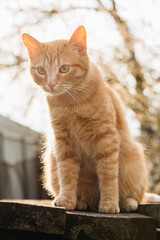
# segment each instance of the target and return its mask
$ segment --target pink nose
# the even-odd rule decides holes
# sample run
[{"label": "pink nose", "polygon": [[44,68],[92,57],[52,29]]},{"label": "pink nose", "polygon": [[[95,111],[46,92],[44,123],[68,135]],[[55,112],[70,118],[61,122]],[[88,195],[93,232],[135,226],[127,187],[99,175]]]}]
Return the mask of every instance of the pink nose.
[{"label": "pink nose", "polygon": [[49,81],[48,86],[51,88],[55,88],[53,87],[57,84],[50,82]]}]

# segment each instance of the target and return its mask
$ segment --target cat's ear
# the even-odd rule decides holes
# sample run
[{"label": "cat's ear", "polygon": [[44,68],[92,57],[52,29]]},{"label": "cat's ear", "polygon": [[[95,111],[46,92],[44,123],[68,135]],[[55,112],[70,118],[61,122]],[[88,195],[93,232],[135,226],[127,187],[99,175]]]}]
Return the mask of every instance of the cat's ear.
[{"label": "cat's ear", "polygon": [[40,42],[39,42],[34,38],[28,34],[24,33],[22,35],[22,39],[24,44],[26,47],[28,51],[29,56],[31,57],[31,55],[39,49],[41,48],[41,46]]},{"label": "cat's ear", "polygon": [[84,26],[79,26],[74,32],[71,37],[69,41],[69,44],[71,44],[77,47],[78,51],[79,51],[80,55],[85,55],[87,50],[87,44],[86,40],[87,36],[86,31]]}]

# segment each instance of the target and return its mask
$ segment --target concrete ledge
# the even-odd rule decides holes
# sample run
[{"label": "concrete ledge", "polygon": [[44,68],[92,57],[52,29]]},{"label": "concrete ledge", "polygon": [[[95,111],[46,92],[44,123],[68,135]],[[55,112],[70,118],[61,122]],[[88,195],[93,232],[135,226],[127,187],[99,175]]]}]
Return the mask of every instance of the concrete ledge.
[{"label": "concrete ledge", "polygon": [[101,239],[112,240],[148,240],[152,240],[156,239],[155,225],[155,221],[151,218],[146,216],[134,213],[126,214],[122,213],[118,214],[102,214],[92,213],[80,212],[67,212],[67,218],[65,235],[70,239],[93,239],[97,240]]},{"label": "concrete ledge", "polygon": [[39,232],[45,233],[60,234],[60,235],[64,234],[66,218],[66,213],[64,209],[61,209],[44,206],[40,202],[36,201],[37,202],[29,201],[24,201],[24,203],[21,201],[14,202],[0,201],[0,228],[6,229],[17,230]]},{"label": "concrete ledge", "polygon": [[152,217],[156,219],[157,221],[157,228],[160,228],[160,204],[141,204],[140,206],[139,204],[138,213]]},{"label": "concrete ledge", "polygon": [[11,232],[14,240],[22,239],[25,231],[28,236],[28,240],[31,236],[35,240],[37,235],[37,239],[70,239],[85,240],[89,239],[98,240],[147,240],[156,240],[156,219],[137,213],[132,213],[124,214],[126,213],[114,214],[103,214],[87,212],[73,211],[66,211],[60,208],[53,208],[50,200],[1,200],[0,203],[0,239],[4,239],[6,240],[11,239]]}]

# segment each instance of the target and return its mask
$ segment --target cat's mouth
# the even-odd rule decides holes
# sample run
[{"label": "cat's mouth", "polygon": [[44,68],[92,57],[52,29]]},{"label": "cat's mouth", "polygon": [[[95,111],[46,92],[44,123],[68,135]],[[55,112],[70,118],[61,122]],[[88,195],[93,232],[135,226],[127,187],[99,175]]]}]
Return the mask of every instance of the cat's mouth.
[{"label": "cat's mouth", "polygon": [[42,87],[45,92],[50,94],[54,96],[62,95],[64,93],[62,89],[61,90],[57,87],[56,86],[52,88],[47,85],[43,86]]}]

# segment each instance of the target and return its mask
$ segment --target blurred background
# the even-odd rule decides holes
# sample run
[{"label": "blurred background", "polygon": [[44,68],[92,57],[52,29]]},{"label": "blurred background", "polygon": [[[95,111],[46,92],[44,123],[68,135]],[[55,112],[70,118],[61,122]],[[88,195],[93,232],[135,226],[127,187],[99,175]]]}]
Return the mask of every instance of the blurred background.
[{"label": "blurred background", "polygon": [[0,47],[0,198],[45,198],[46,194],[41,186],[42,171],[39,158],[41,151],[41,137],[47,130],[48,121],[47,108],[43,92],[36,85],[33,81],[29,73],[27,52],[22,43],[21,34],[25,32],[35,37],[40,41],[69,38],[75,29],[81,24],[85,26],[87,31],[88,54],[93,61],[100,66],[103,75],[106,80],[120,95],[124,103],[130,128],[132,133],[145,147],[150,178],[150,191],[160,193],[160,72],[160,0],[154,0],[41,0],[28,1],[24,0],[10,0],[4,1],[0,0]]}]

